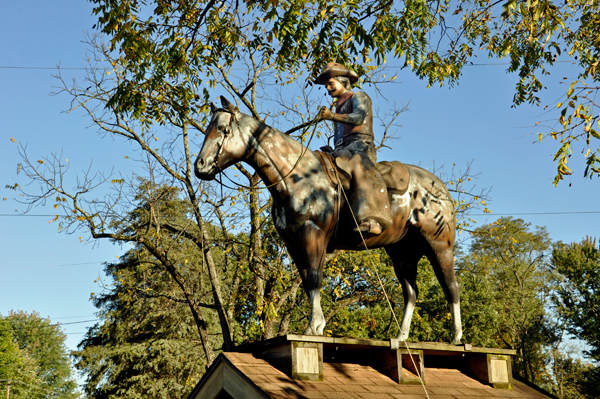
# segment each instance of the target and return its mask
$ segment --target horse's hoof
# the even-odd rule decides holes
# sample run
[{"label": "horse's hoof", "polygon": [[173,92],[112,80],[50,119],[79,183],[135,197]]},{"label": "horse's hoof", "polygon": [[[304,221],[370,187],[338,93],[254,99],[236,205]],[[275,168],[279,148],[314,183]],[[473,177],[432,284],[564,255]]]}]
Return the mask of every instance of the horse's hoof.
[{"label": "horse's hoof", "polygon": [[397,335],[397,339],[401,342],[407,341],[408,337],[408,334],[404,334],[400,333]]},{"label": "horse's hoof", "polygon": [[321,335],[317,333],[313,327],[308,327],[303,334],[304,335]]},{"label": "horse's hoof", "polygon": [[458,332],[460,333],[456,334],[452,342],[453,345],[463,345],[462,341],[461,340],[463,334],[461,333],[463,332]]}]

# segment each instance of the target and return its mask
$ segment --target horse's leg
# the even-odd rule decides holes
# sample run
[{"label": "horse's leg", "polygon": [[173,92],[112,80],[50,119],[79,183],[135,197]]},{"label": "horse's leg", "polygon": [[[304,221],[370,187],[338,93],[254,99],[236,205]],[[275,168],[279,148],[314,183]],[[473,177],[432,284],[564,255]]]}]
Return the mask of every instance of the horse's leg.
[{"label": "horse's leg", "polygon": [[417,269],[418,261],[409,262],[403,261],[398,261],[394,266],[398,277],[401,282],[404,301],[404,310],[400,330],[397,337],[401,341],[406,341],[409,336],[410,328],[418,294],[418,288],[416,283]]},{"label": "horse's leg", "polygon": [[326,249],[325,234],[317,225],[309,220],[305,225],[300,233],[301,244],[299,248],[292,249],[290,253],[296,263],[303,282],[303,287],[308,297],[311,304],[311,312],[307,328],[303,335],[322,335],[326,321],[321,307],[320,296],[323,274],[323,267]]},{"label": "horse's leg", "polygon": [[393,262],[395,272],[399,281],[402,286],[402,290],[404,301],[404,308],[402,320],[397,338],[402,341],[406,341],[409,335],[412,318],[418,296],[418,288],[416,283],[418,262],[422,255],[417,249],[410,237],[405,237],[402,241],[384,248]]},{"label": "horse's leg", "polygon": [[459,344],[462,336],[462,328],[460,310],[460,297],[459,286],[455,276],[453,247],[455,238],[455,219],[452,202],[449,195],[445,199],[441,196],[434,196],[427,190],[416,190],[412,197],[412,206],[411,221],[420,232],[419,237],[423,237],[423,247],[426,255],[432,265],[437,278],[443,290],[449,305],[454,324],[454,344]]},{"label": "horse's leg", "polygon": [[462,333],[462,328],[460,308],[460,290],[458,282],[455,275],[454,264],[454,258],[453,249],[445,242],[441,244],[435,241],[432,246],[433,256],[427,256],[431,263],[437,278],[443,290],[449,305],[454,325],[454,335],[453,344],[458,345],[461,343]]}]

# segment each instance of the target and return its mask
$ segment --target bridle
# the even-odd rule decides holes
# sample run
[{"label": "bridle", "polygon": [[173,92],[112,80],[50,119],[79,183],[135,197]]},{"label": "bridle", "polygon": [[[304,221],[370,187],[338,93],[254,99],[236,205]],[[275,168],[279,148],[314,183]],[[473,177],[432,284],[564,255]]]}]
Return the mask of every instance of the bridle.
[{"label": "bridle", "polygon": [[[214,116],[219,112],[225,112],[230,114],[231,116],[228,126],[223,129],[216,128],[223,133],[223,139],[212,162],[212,164],[218,172],[240,188],[251,189],[263,189],[260,187],[251,187],[243,185],[233,181],[225,174],[223,169],[219,165],[219,158],[229,136],[232,132],[232,128],[234,121],[237,125],[236,115],[235,111],[227,108],[218,108],[213,113]],[[267,188],[274,186],[282,181],[294,171],[305,154],[315,134],[317,123],[321,120],[318,113],[305,127],[305,132],[312,124],[313,130],[306,146],[304,146],[303,151],[298,159],[290,171],[276,182],[264,187]],[[221,180],[220,184],[230,189],[234,188],[224,185]]]},{"label": "bridle", "polygon": [[234,122],[236,122],[235,112],[224,108],[219,109],[215,110],[214,114],[221,112],[225,112],[231,115],[229,123],[229,126],[222,129],[218,126],[216,130],[220,130],[223,134],[223,138],[220,144],[216,154],[212,162],[213,166],[217,169],[220,174],[223,170],[219,164],[219,160],[222,151],[229,137],[232,132],[232,127]]}]

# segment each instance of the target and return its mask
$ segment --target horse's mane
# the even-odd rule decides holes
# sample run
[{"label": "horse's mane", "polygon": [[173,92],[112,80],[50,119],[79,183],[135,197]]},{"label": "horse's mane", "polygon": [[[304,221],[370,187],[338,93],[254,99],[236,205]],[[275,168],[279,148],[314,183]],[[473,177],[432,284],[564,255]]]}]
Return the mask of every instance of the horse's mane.
[{"label": "horse's mane", "polygon": [[[289,139],[290,142],[293,142],[302,147],[307,147],[308,150],[311,151],[309,148],[286,133],[257,119],[251,115],[246,114],[238,111],[240,115],[256,124],[256,129],[251,133],[255,138],[267,130],[276,133],[276,134]],[[233,113],[226,109],[220,109],[216,111],[223,111],[227,113]]]}]

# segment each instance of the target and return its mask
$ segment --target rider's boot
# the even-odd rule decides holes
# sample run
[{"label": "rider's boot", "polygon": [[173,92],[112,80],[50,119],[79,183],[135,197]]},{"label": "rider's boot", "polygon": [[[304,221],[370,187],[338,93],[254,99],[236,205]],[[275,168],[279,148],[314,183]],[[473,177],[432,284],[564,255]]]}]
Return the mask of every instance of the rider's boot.
[{"label": "rider's boot", "polygon": [[364,170],[360,179],[353,179],[353,188],[351,201],[353,210],[359,223],[359,228],[355,229],[367,234],[379,235],[393,223],[387,189],[382,177],[378,174],[376,170]]},{"label": "rider's boot", "polygon": [[377,235],[381,234],[382,230],[381,226],[378,222],[373,219],[369,218],[369,219],[362,222],[358,227],[353,230],[358,231],[359,231],[366,234],[370,234]]}]

